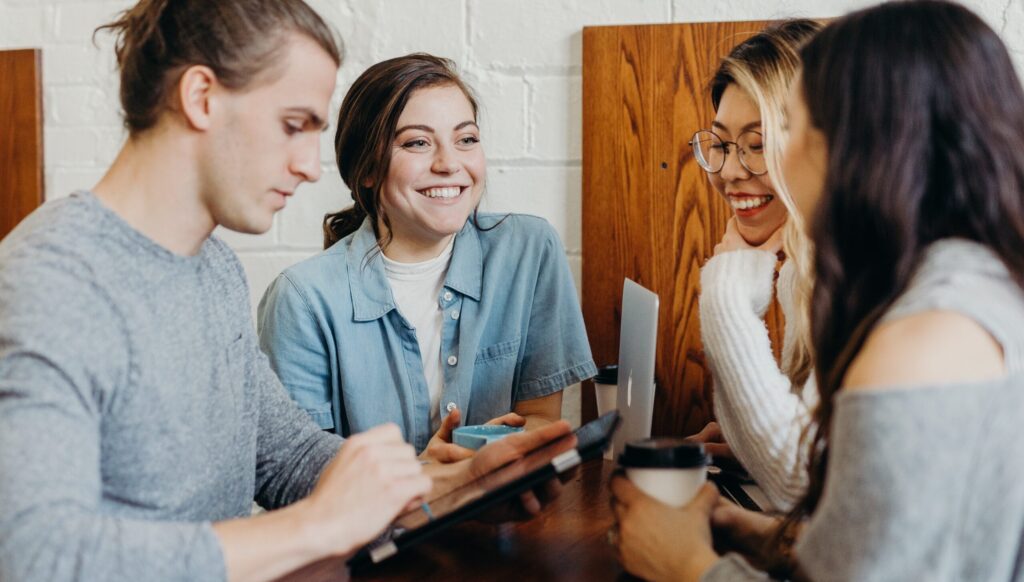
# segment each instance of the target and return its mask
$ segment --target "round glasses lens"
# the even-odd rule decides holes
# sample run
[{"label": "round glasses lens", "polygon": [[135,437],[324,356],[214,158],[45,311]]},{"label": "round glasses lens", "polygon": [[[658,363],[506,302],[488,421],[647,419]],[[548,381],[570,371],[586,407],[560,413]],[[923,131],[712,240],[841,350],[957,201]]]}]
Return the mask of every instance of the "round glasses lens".
[{"label": "round glasses lens", "polygon": [[757,132],[745,132],[738,137],[737,142],[741,160],[748,171],[756,175],[760,175],[767,172],[767,166],[764,154],[763,136]]},{"label": "round glasses lens", "polygon": [[721,140],[713,133],[706,131],[699,131],[693,137],[692,144],[695,156],[699,164],[704,170],[712,173],[720,170],[724,162],[725,152],[724,146]]}]

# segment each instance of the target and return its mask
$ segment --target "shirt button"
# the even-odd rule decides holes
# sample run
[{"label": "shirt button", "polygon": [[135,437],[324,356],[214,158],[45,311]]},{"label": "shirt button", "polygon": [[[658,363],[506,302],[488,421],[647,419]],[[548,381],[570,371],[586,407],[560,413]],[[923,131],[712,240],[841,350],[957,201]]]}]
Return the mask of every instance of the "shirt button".
[{"label": "shirt button", "polygon": [[454,411],[457,408],[456,403],[452,402],[448,402],[446,406],[446,411],[450,413]]},{"label": "shirt button", "polygon": [[452,310],[450,315],[453,320],[458,320],[460,314],[458,310]]},{"label": "shirt button", "polygon": [[450,366],[454,366],[457,364],[458,360],[457,356],[452,355],[448,357],[447,362]]},{"label": "shirt button", "polygon": [[453,297],[453,295],[450,291],[446,291],[443,295],[443,299],[446,301],[451,301]]}]

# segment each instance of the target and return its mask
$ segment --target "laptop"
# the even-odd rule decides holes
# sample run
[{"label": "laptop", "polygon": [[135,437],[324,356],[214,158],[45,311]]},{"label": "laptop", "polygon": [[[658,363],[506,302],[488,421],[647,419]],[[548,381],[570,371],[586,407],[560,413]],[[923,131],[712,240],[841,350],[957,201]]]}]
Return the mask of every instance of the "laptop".
[{"label": "laptop", "polygon": [[617,409],[622,420],[620,429],[616,433],[613,440],[613,457],[617,457],[623,450],[626,442],[650,437],[655,388],[654,373],[657,337],[659,302],[658,295],[626,277],[624,281],[622,301],[618,374]]}]

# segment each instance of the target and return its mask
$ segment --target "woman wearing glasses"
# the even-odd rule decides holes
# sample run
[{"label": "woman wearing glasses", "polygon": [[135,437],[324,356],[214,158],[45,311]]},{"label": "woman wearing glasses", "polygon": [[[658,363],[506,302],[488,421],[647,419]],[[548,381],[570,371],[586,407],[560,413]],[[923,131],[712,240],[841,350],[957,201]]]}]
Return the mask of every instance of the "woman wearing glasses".
[{"label": "woman wearing glasses", "polygon": [[[788,219],[792,203],[779,178],[778,157],[784,144],[781,123],[785,96],[798,67],[798,47],[821,28],[817,22],[806,20],[793,20],[768,28],[735,47],[721,64],[709,87],[716,115],[710,129],[696,132],[691,142],[695,157],[716,189],[728,202],[735,212],[712,259],[702,268],[701,319],[703,345],[716,383],[714,405],[718,425],[711,424],[697,437],[702,440],[725,440],[730,451],[750,473],[776,509],[789,509],[807,487],[799,443],[814,396],[811,384],[806,301],[798,301],[801,258],[806,265],[807,242],[797,218]],[[789,259],[782,266],[776,291],[786,320],[781,370],[774,357],[763,318],[770,301],[784,238]],[[708,443],[713,454],[725,453],[726,445]]]},{"label": "woman wearing glasses", "polygon": [[[815,410],[808,491],[784,522],[718,502],[714,487],[706,487],[691,504],[676,511],[635,495],[624,478],[613,479],[616,512],[622,521],[619,551],[628,570],[648,580],[757,581],[772,579],[849,581],[958,580],[1024,580],[1024,430],[1020,429],[1024,399],[1024,205],[1024,91],[1004,43],[983,20],[959,4],[942,1],[889,2],[835,20],[801,50],[803,69],[787,103],[789,141],[783,155],[784,177],[814,240],[813,340],[820,405]],[[715,553],[731,541],[721,536],[723,521],[744,522],[749,552],[719,558]]]}]

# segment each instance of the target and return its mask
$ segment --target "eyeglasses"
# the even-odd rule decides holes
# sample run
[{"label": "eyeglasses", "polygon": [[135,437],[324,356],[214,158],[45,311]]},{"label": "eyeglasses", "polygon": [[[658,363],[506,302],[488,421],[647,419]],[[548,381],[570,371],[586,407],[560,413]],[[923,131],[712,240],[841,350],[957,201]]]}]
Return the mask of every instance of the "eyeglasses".
[{"label": "eyeglasses", "polygon": [[690,144],[699,165],[707,172],[713,174],[718,173],[723,169],[731,147],[737,151],[740,164],[752,175],[759,176],[767,173],[767,168],[763,150],[763,137],[761,133],[756,131],[748,131],[743,133],[734,141],[725,141],[712,131],[708,130],[700,130],[695,133],[691,139]]}]

